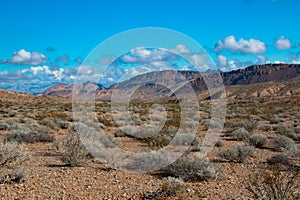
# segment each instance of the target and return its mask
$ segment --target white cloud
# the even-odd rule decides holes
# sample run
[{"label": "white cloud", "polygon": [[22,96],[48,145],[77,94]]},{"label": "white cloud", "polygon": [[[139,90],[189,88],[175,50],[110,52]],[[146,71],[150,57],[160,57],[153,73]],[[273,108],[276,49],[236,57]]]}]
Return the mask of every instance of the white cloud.
[{"label": "white cloud", "polygon": [[257,54],[266,52],[266,47],[265,43],[259,40],[251,38],[250,40],[246,40],[242,38],[241,39],[237,41],[235,37],[231,35],[232,36],[228,36],[223,40],[219,40],[215,46],[214,52],[220,52],[226,50],[231,51],[229,52],[236,53],[241,52],[245,54]]},{"label": "white cloud", "polygon": [[218,55],[217,59],[218,57],[218,65],[221,67],[226,66],[227,62],[227,57],[226,57],[222,55]]},{"label": "white cloud", "polygon": [[[51,75],[56,78],[55,79],[60,81],[60,80],[64,78],[65,74],[64,76],[64,69],[62,68],[57,69],[59,70],[50,70],[48,66],[35,66],[37,67],[32,67],[31,66],[30,71],[33,75],[44,75],[48,76]],[[29,72],[28,70],[24,71],[22,72],[24,73]]]},{"label": "white cloud", "polygon": [[283,61],[277,60],[273,62],[276,64],[285,64],[285,62]]},{"label": "white cloud", "polygon": [[257,58],[256,63],[257,64],[263,64],[270,63],[270,61],[267,57],[259,55],[255,57]]},{"label": "white cloud", "polygon": [[104,56],[102,57],[98,60],[99,64],[104,65],[108,65],[112,63],[116,58],[116,56],[112,55],[110,56]]},{"label": "white cloud", "polygon": [[191,53],[189,49],[184,45],[182,44],[180,44],[176,46],[176,48],[170,50],[173,52],[177,54],[181,54],[179,55],[186,54],[190,54]]},{"label": "white cloud", "polygon": [[300,64],[300,60],[294,60],[290,63],[295,64]]},{"label": "white cloud", "polygon": [[286,36],[280,36],[276,42],[275,41],[274,45],[277,49],[282,50],[291,49],[292,45],[291,46],[291,41],[288,39],[284,37]]},{"label": "white cloud", "polygon": [[14,53],[13,56],[8,60],[6,60],[0,61],[0,63],[5,64],[25,65],[36,65],[43,64],[47,61],[47,57],[44,55],[38,52],[31,52],[33,53],[28,52],[24,49],[22,49]]},{"label": "white cloud", "polygon": [[170,50],[160,48],[156,49],[150,49],[143,47],[138,47],[134,49],[131,49],[129,53],[121,57],[121,61],[124,63],[141,64],[156,62],[163,61],[169,61],[174,60],[178,57],[169,51]]}]

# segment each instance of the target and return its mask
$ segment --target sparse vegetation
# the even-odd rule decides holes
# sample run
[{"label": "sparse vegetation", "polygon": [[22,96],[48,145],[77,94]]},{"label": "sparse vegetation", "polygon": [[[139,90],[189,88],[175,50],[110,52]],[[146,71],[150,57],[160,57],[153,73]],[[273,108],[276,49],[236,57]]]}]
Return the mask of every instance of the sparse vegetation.
[{"label": "sparse vegetation", "polygon": [[85,147],[82,143],[80,138],[74,130],[74,127],[71,127],[68,131],[66,136],[65,138],[60,145],[60,147],[64,152],[62,158],[61,157],[62,162],[69,166],[73,167],[75,166],[79,166],[83,165],[89,154]]},{"label": "sparse vegetation", "polygon": [[26,151],[24,146],[16,143],[10,142],[5,142],[1,141],[0,150],[0,182],[1,184],[6,183],[19,183],[25,181],[25,173],[22,169],[21,167],[23,163],[27,160],[29,155]]},{"label": "sparse vegetation", "polygon": [[250,178],[251,182],[247,184],[247,189],[251,192],[252,198],[257,199],[283,200],[289,200],[298,199],[300,196],[299,190],[297,190],[296,185],[299,180],[299,176],[300,172],[299,169],[294,168],[282,169],[279,165],[275,165],[268,169],[261,170]]},{"label": "sparse vegetation", "polygon": [[278,151],[290,151],[294,149],[296,147],[294,141],[291,139],[285,136],[281,135],[277,135],[272,141],[274,146],[273,148]]},{"label": "sparse vegetation", "polygon": [[143,199],[164,198],[167,197],[175,197],[180,195],[186,188],[185,183],[180,179],[175,178],[171,177],[169,177],[165,179],[165,182],[161,188],[154,192],[147,192],[143,194]]},{"label": "sparse vegetation", "polygon": [[238,144],[226,150],[222,151],[219,153],[219,157],[220,157],[226,160],[233,162],[243,163],[248,156],[253,156],[254,151],[253,148],[253,147],[246,145],[242,145]]},{"label": "sparse vegetation", "polygon": [[185,155],[167,167],[167,171],[168,171],[174,176],[182,179],[185,181],[191,181],[193,182],[198,181],[202,181],[216,178],[218,173],[214,166],[205,158],[199,158],[195,156],[189,155]]},{"label": "sparse vegetation", "polygon": [[267,137],[263,135],[258,134],[254,134],[253,136],[252,134],[248,140],[248,143],[253,146],[259,148],[266,144],[267,140]]}]

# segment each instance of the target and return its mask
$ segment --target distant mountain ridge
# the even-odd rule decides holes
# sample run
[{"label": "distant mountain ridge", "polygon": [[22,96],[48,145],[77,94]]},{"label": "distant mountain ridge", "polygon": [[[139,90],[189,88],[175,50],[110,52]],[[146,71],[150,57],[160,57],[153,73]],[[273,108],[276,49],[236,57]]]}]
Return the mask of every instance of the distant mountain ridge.
[{"label": "distant mountain ridge", "polygon": [[[88,90],[88,91],[96,93],[96,100],[101,101],[110,101],[113,90],[123,91],[135,89],[134,96],[131,98],[137,100],[150,99],[154,100],[164,98],[169,98],[172,93],[170,89],[165,86],[175,86],[171,89],[179,92],[184,93],[189,85],[197,92],[199,92],[207,90],[207,85],[204,77],[210,75],[206,73],[200,73],[196,71],[177,71],[168,70],[164,71],[156,71],[136,76],[128,80],[114,85],[109,88],[106,88],[99,84],[90,82],[82,83],[81,88]],[[266,64],[264,65],[253,65],[244,69],[240,69],[228,72],[219,72],[223,79],[224,86],[247,85],[261,83],[286,81],[294,78],[300,75],[300,65],[296,64]],[[46,90],[43,94],[44,95],[66,97],[70,97],[72,94],[74,85],[62,83],[51,87]],[[75,91],[79,94],[74,95],[80,95],[80,91]],[[181,85],[178,83],[184,83]],[[136,86],[139,86],[137,90]]]}]

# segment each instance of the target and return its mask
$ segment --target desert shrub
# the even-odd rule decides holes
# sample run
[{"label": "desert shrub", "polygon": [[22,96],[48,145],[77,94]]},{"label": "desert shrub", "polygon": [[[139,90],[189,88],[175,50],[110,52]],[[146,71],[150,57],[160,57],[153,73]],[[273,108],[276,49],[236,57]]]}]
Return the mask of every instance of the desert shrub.
[{"label": "desert shrub", "polygon": [[15,117],[17,114],[17,112],[15,111],[11,111],[8,113],[8,117]]},{"label": "desert shrub", "polygon": [[176,137],[172,140],[172,144],[179,145],[187,145],[198,146],[200,143],[200,139],[197,135],[189,134],[180,133],[176,134]]},{"label": "desert shrub", "polygon": [[104,116],[102,115],[101,115],[97,117],[98,121],[106,126],[112,126],[113,125],[112,121],[111,121]]},{"label": "desert shrub", "polygon": [[10,126],[6,123],[4,122],[0,122],[0,130],[8,130]]},{"label": "desert shrub", "polygon": [[272,130],[272,126],[268,124],[263,124],[265,125],[262,125],[258,128],[262,131],[271,131]]},{"label": "desert shrub", "polygon": [[218,140],[215,145],[217,147],[223,147],[224,145],[223,141],[222,140]]},{"label": "desert shrub", "polygon": [[274,155],[270,158],[267,159],[267,163],[271,165],[276,165],[281,164],[286,165],[290,164],[290,160],[287,155],[281,154],[277,154],[275,155]]},{"label": "desert shrub", "polygon": [[272,124],[278,124],[281,120],[281,119],[277,117],[274,117],[269,119],[271,125]]},{"label": "desert shrub", "polygon": [[250,132],[256,129],[257,128],[258,122],[255,120],[245,120],[241,122],[243,127],[249,132]]},{"label": "desert shrub", "polygon": [[262,147],[267,141],[267,137],[263,135],[258,134],[254,134],[253,136],[252,134],[248,140],[248,143],[252,146],[254,146],[258,148]]},{"label": "desert shrub", "polygon": [[10,128],[12,129],[12,130],[4,136],[4,140],[8,142],[14,141],[20,143],[25,143],[44,142],[51,142],[55,139],[48,133],[49,129],[48,128],[44,126],[39,126],[41,125],[33,123],[31,124],[18,124]]},{"label": "desert shrub", "polygon": [[0,182],[1,184],[6,183],[17,183],[25,181],[25,172],[20,168],[21,164],[25,162],[28,159],[29,155],[26,151],[25,147],[22,145],[16,143],[8,142],[1,142],[0,149]]},{"label": "desert shrub", "polygon": [[83,144],[79,136],[75,131],[73,126],[73,128],[68,129],[67,135],[66,136],[60,145],[62,147],[60,147],[63,151],[63,156],[61,157],[61,161],[67,165],[72,167],[77,166],[81,166],[85,162],[87,157],[89,154],[89,153]]},{"label": "desert shrub", "polygon": [[180,158],[176,161],[167,167],[166,170],[171,174],[176,177],[178,177],[184,180],[185,181],[193,181],[191,182],[198,181],[208,180],[211,179],[216,178],[217,174],[217,171],[214,166],[210,163],[208,159],[196,157],[197,156],[188,155],[184,155],[184,156]]},{"label": "desert shrub", "polygon": [[233,162],[243,163],[248,156],[253,156],[254,149],[253,148],[253,147],[246,145],[240,145],[238,144],[226,150],[222,151],[218,154],[218,156],[226,160]]},{"label": "desert shrub", "polygon": [[294,131],[292,128],[282,125],[280,125],[276,127],[275,126],[275,130],[277,134],[282,135],[283,135],[290,138],[295,140],[299,139],[299,137]]},{"label": "desert shrub", "polygon": [[125,166],[126,168],[127,169],[139,172],[150,171],[154,170],[152,169],[157,169],[157,166],[165,166],[169,163],[168,158],[168,157],[164,152],[156,151],[151,151],[149,152],[144,152],[138,155],[130,162]]},{"label": "desert shrub", "polygon": [[299,199],[300,194],[298,189],[299,185],[299,169],[292,168],[286,169],[281,169],[277,164],[268,169],[261,170],[253,175],[250,179],[250,183],[246,181],[246,188],[250,191],[252,199],[260,199],[281,200],[286,200]]},{"label": "desert shrub", "polygon": [[295,144],[293,140],[285,136],[281,135],[277,135],[272,141],[274,147],[273,148],[278,151],[290,151],[294,149],[295,148]]},{"label": "desert shrub", "polygon": [[229,130],[224,134],[227,136],[229,136],[233,138],[234,139],[245,141],[248,140],[248,139],[250,136],[249,130],[248,132],[245,128],[241,127],[243,128],[239,128],[235,130]]},{"label": "desert shrub", "polygon": [[163,134],[160,133],[156,135],[151,137],[146,138],[145,137],[142,141],[147,144],[147,145],[150,149],[154,149],[155,150],[163,147],[169,144],[171,140],[171,138]]},{"label": "desert shrub", "polygon": [[165,183],[163,184],[161,188],[154,192],[147,192],[143,194],[143,198],[141,199],[148,199],[159,198],[174,197],[179,196],[186,188],[185,183],[180,179],[175,178],[171,177],[169,177],[165,179]]}]

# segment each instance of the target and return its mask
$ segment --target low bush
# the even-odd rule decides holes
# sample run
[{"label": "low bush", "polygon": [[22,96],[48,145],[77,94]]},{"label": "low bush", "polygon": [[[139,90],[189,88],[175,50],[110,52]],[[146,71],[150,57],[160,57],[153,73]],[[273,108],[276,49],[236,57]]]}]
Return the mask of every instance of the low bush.
[{"label": "low bush", "polygon": [[16,126],[11,128],[12,130],[4,136],[4,140],[8,142],[10,142],[14,141],[20,143],[25,143],[44,142],[51,142],[54,140],[53,136],[52,136],[48,133],[49,129],[47,127],[38,125],[39,124],[23,124],[19,125],[14,125]]},{"label": "low bush", "polygon": [[288,158],[289,157],[283,154],[276,154],[278,155],[273,155],[272,157],[267,159],[267,163],[271,165],[276,165],[281,164],[286,165],[290,164],[290,159]]},{"label": "low bush", "polygon": [[246,145],[240,145],[238,144],[230,148],[219,153],[218,156],[226,160],[233,162],[243,163],[248,156],[253,156],[254,151],[253,147]]},{"label": "low bush", "polygon": [[292,139],[296,140],[300,138],[298,134],[296,134],[294,130],[293,129],[293,128],[282,125],[278,125],[280,126],[275,127],[275,130],[277,134],[282,135],[283,135]]},{"label": "low bush", "polygon": [[255,135],[250,136],[249,140],[248,138],[248,143],[252,146],[259,148],[263,146],[267,141],[267,137],[263,135],[257,134],[253,134]]},{"label": "low bush", "polygon": [[16,143],[10,142],[1,142],[0,149],[0,184],[9,183],[7,184],[14,183],[19,183],[25,181],[25,173],[20,167],[22,163],[23,163],[28,159],[29,155],[26,150],[24,146]]},{"label": "low bush", "polygon": [[212,179],[217,177],[217,171],[214,166],[210,163],[208,159],[198,157],[189,155],[184,155],[184,156],[180,158],[176,161],[167,167],[166,170],[171,174],[176,177],[178,177],[184,180],[185,181],[192,181],[192,182]]},{"label": "low bush", "polygon": [[245,181],[246,187],[250,192],[251,196],[250,197],[254,199],[260,199],[281,200],[286,200],[299,199],[300,194],[298,188],[299,190],[299,168],[298,170],[294,168],[282,169],[276,164],[269,169],[264,169],[254,174],[250,178],[250,182]]},{"label": "low bush", "polygon": [[278,151],[290,151],[294,149],[295,148],[295,144],[293,140],[285,136],[281,135],[277,135],[272,141],[273,145],[273,148]]},{"label": "low bush", "polygon": [[185,184],[181,179],[177,179],[172,177],[168,177],[165,181],[161,188],[154,192],[146,193],[143,194],[143,199],[163,198],[170,197],[175,197],[180,195],[186,188]]},{"label": "low bush", "polygon": [[83,144],[80,138],[74,130],[74,127],[69,129],[65,138],[60,145],[60,147],[63,151],[63,155],[61,159],[63,161],[62,162],[71,167],[83,165],[86,160],[89,153]]}]

